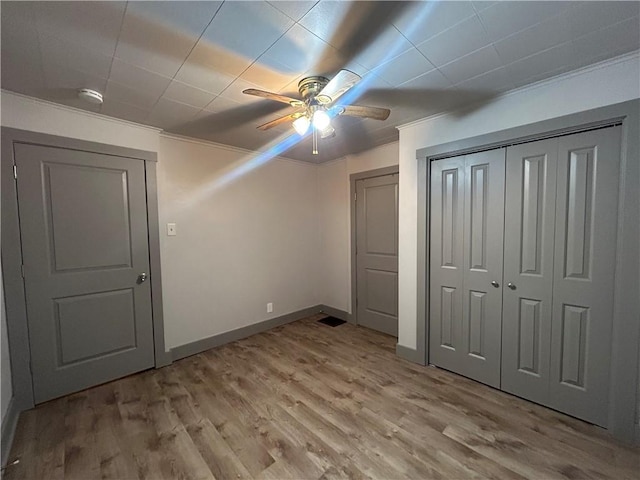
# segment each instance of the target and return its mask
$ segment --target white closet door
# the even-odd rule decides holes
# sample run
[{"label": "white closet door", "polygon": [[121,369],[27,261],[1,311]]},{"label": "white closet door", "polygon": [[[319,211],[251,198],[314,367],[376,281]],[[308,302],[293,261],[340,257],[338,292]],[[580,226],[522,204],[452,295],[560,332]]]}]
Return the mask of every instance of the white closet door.
[{"label": "white closet door", "polygon": [[599,425],[607,425],[614,285],[621,127],[614,127],[559,138],[557,186],[555,258],[551,352],[550,406]]},{"label": "white closet door", "polygon": [[506,391],[540,403],[547,403],[549,392],[549,371],[553,281],[557,156],[558,142],[558,138],[512,146],[507,149],[506,172],[504,265],[502,371],[502,389]]},{"label": "white closet door", "polygon": [[502,279],[504,199],[504,179],[505,149],[498,149],[432,162],[432,186],[431,243],[430,359],[432,363],[495,387],[500,387],[501,329],[502,293],[500,286]]}]

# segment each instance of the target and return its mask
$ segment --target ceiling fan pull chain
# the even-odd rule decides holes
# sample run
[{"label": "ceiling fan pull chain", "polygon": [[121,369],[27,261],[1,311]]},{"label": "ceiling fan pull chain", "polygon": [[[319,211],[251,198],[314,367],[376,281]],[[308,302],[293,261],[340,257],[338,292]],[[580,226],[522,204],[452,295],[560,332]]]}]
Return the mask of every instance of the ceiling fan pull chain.
[{"label": "ceiling fan pull chain", "polygon": [[317,156],[318,152],[318,138],[317,140],[318,133],[316,128],[312,126],[312,154]]}]

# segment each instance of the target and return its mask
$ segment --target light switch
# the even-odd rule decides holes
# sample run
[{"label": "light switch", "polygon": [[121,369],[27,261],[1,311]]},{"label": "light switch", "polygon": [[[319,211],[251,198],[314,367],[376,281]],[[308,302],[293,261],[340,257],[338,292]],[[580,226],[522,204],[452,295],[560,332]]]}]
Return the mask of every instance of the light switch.
[{"label": "light switch", "polygon": [[167,226],[167,235],[170,236],[175,236],[177,235],[176,224],[174,223],[168,223]]}]

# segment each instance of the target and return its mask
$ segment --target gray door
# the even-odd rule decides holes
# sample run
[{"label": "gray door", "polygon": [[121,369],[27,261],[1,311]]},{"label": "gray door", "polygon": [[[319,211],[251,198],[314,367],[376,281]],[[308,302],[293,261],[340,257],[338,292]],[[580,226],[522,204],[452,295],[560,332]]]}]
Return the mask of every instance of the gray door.
[{"label": "gray door", "polygon": [[431,162],[431,235],[430,270],[430,362],[436,365],[496,387],[500,385],[502,291],[500,287],[503,269],[504,187],[505,149],[498,149],[485,152]]},{"label": "gray door", "polygon": [[139,274],[149,271],[144,162],[121,157],[37,145],[15,144],[15,157],[18,173],[17,185],[22,242],[34,393],[37,403],[76,391],[151,367],[154,363],[150,287],[150,281],[139,282]]},{"label": "gray door", "polygon": [[398,330],[398,174],[377,177],[356,181],[356,257],[357,279],[356,320],[359,324],[397,337]]},{"label": "gray door", "polygon": [[558,138],[558,155],[553,304],[552,310],[550,406],[599,425],[607,426],[616,244],[618,190],[621,126]]},{"label": "gray door", "polygon": [[550,342],[552,310],[557,156],[558,138],[512,146],[507,149],[504,261],[504,280],[507,284],[503,290],[502,389],[540,403],[548,403],[549,380]]}]

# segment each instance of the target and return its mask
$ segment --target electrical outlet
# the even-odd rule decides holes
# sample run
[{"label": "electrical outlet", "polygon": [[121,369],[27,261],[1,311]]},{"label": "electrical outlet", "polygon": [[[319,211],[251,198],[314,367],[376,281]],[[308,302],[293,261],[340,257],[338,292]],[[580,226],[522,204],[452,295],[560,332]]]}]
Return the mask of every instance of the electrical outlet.
[{"label": "electrical outlet", "polygon": [[267,313],[272,313],[273,311],[273,303],[267,303]]},{"label": "electrical outlet", "polygon": [[176,224],[174,223],[167,223],[167,236],[176,236],[177,234]]}]

